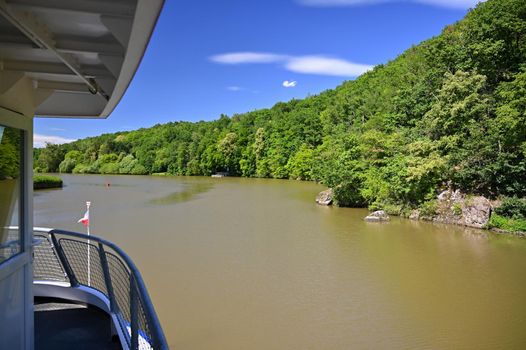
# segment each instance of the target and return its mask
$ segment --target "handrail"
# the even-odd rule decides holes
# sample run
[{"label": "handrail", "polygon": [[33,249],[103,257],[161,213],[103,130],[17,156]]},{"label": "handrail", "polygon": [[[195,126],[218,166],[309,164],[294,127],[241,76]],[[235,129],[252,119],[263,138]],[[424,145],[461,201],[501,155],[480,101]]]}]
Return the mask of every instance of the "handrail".
[{"label": "handrail", "polygon": [[[125,322],[123,333],[130,348],[136,350],[145,348],[150,349],[160,349],[164,350],[169,348],[158,318],[142,277],[132,260],[120,247],[113,243],[97,236],[89,235],[57,229],[45,230],[35,230],[47,234],[51,240],[51,247],[59,261],[72,288],[80,286],[96,289],[108,298],[111,312],[119,317],[119,322]],[[105,289],[93,287],[82,281],[85,271],[79,271],[79,262],[70,259],[77,259],[79,253],[78,246],[72,244],[86,245],[88,252],[92,250],[99,254],[99,259],[94,259],[102,274],[100,283]],[[113,277],[108,265],[107,254],[114,258],[118,257],[121,262],[117,265],[124,264],[129,274],[128,286],[123,287],[122,283],[117,285],[113,281]],[[125,297],[130,318],[127,321],[122,311],[117,304],[115,294],[118,292]],[[139,319],[140,315],[139,311],[142,311],[144,325],[146,329],[140,329]],[[80,272],[83,276],[76,276]]]}]

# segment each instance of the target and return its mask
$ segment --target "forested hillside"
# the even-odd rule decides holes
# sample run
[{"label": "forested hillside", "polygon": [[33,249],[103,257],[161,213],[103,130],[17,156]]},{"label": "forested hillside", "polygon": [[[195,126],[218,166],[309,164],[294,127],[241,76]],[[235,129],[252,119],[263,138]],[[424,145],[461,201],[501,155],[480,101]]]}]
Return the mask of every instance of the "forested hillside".
[{"label": "forested hillside", "polygon": [[484,195],[493,198],[500,196],[526,197],[526,0],[490,0],[479,5],[461,21],[445,28],[440,35],[411,48],[394,60],[336,88],[302,100],[277,103],[274,107],[207,122],[175,122],[135,131],[104,135],[58,146],[50,145],[35,152],[35,170],[46,172],[141,174],[165,172],[177,175],[209,175],[223,170],[237,176],[284,178],[315,180],[333,188],[339,204],[345,206],[361,206],[413,208],[436,196],[437,192],[447,186],[469,193]]}]

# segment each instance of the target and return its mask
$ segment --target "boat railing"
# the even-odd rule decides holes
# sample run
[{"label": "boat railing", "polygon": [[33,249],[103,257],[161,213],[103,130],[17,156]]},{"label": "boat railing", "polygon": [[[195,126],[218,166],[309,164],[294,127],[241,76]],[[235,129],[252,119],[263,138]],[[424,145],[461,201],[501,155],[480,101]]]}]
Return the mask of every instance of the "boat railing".
[{"label": "boat railing", "polygon": [[118,335],[124,348],[133,349],[169,349],[164,334],[143,280],[137,268],[128,255],[115,244],[99,237],[95,236],[55,229],[35,228],[34,233],[35,242],[34,247],[34,283],[46,288],[60,286],[64,290],[72,290],[88,292],[104,301],[111,316]]}]

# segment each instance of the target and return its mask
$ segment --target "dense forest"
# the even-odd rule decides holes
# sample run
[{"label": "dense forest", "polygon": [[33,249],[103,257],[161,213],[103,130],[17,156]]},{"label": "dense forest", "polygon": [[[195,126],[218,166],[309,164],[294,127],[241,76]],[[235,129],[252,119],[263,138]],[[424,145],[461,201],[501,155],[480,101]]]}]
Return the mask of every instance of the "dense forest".
[{"label": "dense forest", "polygon": [[49,145],[45,148],[35,150],[35,170],[43,172],[128,174],[167,173],[177,175],[210,175],[217,172],[227,172],[233,176],[284,178],[318,181],[333,188],[338,205],[404,209],[417,207],[434,198],[440,190],[448,187],[493,198],[502,196],[526,197],[526,0],[488,0],[469,12],[464,19],[445,28],[440,35],[411,48],[395,59],[333,89],[305,99],[279,103],[273,107],[206,122],[175,122],[129,132],[121,132],[83,139],[66,145]]}]

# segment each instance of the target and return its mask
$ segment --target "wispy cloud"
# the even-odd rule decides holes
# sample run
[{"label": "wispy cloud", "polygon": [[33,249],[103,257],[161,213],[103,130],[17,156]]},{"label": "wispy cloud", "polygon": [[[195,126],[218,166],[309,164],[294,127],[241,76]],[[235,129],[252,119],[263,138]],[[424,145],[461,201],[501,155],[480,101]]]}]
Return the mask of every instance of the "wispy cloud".
[{"label": "wispy cloud", "polygon": [[211,56],[210,60],[215,63],[232,65],[245,64],[262,64],[277,63],[287,70],[297,73],[349,77],[355,77],[360,75],[373,68],[372,65],[361,64],[338,58],[320,55],[310,56],[295,56],[270,53],[250,52],[232,52]]},{"label": "wispy cloud", "polygon": [[62,144],[71,142],[76,141],[75,139],[71,139],[65,138],[58,136],[54,136],[38,134],[34,134],[33,137],[33,141],[34,147],[39,148],[45,147],[47,142],[48,143],[57,144]]},{"label": "wispy cloud", "polygon": [[412,0],[415,2],[419,3],[432,5],[436,6],[453,8],[464,9],[473,8],[479,3],[485,2],[487,0]]},{"label": "wispy cloud", "polygon": [[332,7],[355,6],[363,6],[397,2],[399,3],[406,2],[418,3],[448,8],[465,9],[474,7],[478,3],[486,0],[474,0],[295,0],[300,4],[308,6],[323,7]]},{"label": "wispy cloud", "polygon": [[50,129],[48,130],[55,131],[67,131],[66,129],[54,127],[51,127],[47,129]]},{"label": "wispy cloud", "polygon": [[253,52],[235,52],[231,53],[228,53],[211,56],[210,60],[217,63],[226,64],[238,64],[261,63],[272,63],[282,61],[287,58],[284,56],[271,53]]},{"label": "wispy cloud", "polygon": [[321,56],[304,56],[300,57],[296,57],[287,62],[286,67],[288,70],[299,73],[324,75],[354,77],[358,76],[373,68],[373,66],[355,63],[341,59]]},{"label": "wispy cloud", "polygon": [[291,81],[285,80],[282,84],[283,87],[287,88],[291,88],[296,86],[297,85],[297,81]]},{"label": "wispy cloud", "polygon": [[255,90],[241,86],[231,85],[233,86],[227,86],[226,89],[232,92],[247,92],[251,93],[256,94],[260,92],[259,90]]}]

